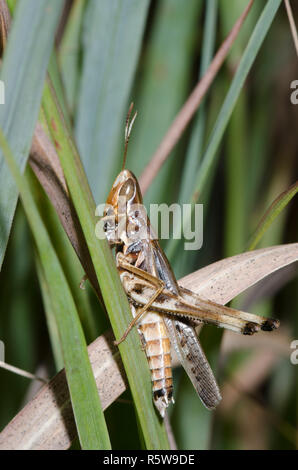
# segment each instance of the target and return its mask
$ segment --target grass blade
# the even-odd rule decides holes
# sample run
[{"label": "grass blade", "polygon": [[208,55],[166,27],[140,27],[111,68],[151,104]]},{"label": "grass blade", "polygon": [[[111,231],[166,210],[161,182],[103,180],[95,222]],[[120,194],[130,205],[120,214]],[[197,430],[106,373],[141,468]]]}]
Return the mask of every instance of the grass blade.
[{"label": "grass blade", "polygon": [[[0,105],[0,126],[3,130],[12,149],[14,155],[22,170],[24,169],[29,151],[35,124],[37,119],[45,74],[53,43],[55,30],[60,16],[62,5],[61,0],[53,0],[50,6],[46,0],[42,0],[37,3],[35,0],[28,0],[24,2],[19,2],[15,12],[15,15],[3,61],[0,78],[5,83],[5,104]],[[15,184],[7,167],[3,163],[3,158],[0,154],[0,212],[1,216],[0,227],[0,266],[2,265],[16,205],[18,194]],[[16,64],[18,64],[18,73],[16,73]]]},{"label": "grass blade", "polygon": [[57,56],[55,49],[51,55],[48,67],[48,74],[52,82],[59,101],[59,103],[67,120],[69,125],[70,122],[69,117],[69,112],[67,104],[65,97],[64,88],[60,71]]},{"label": "grass blade", "polygon": [[86,5],[86,0],[75,0],[72,7],[59,49],[58,61],[60,65],[62,78],[65,90],[66,97],[71,116],[74,113],[77,102],[77,94],[79,81],[80,63],[80,52],[81,34],[83,15]]},{"label": "grass blade", "polygon": [[63,353],[69,389],[78,432],[83,449],[110,449],[109,438],[93,374],[88,356],[86,343],[75,305],[61,266],[52,245],[33,198],[27,181],[21,174],[1,129],[0,131],[0,145],[7,163],[15,179],[22,199],[23,204],[36,244],[53,303],[56,321],[61,342],[61,348]]},{"label": "grass blade", "polygon": [[252,250],[256,247],[263,236],[268,229],[276,218],[288,204],[291,200],[298,192],[298,181],[289,188],[278,196],[272,203],[262,218],[250,242],[248,249]]},{"label": "grass blade", "polygon": [[62,353],[58,330],[54,312],[54,306],[52,301],[50,292],[49,287],[47,283],[46,277],[42,268],[38,255],[36,253],[36,267],[38,279],[42,297],[46,319],[49,337],[50,341],[56,369],[57,372],[61,370],[64,366],[63,353]]},{"label": "grass blade", "polygon": [[[84,271],[78,258],[65,233],[54,208],[41,187],[31,169],[27,166],[26,171],[26,176],[31,189],[32,196],[33,196],[42,218],[56,253],[62,266],[76,306],[86,339],[87,345],[98,336],[100,332],[95,317],[97,310],[91,308],[90,301],[86,290],[79,289],[80,283],[84,275]],[[45,287],[42,291],[46,295],[43,295],[45,306],[45,310],[46,314],[52,310],[46,308],[47,301],[46,297],[47,291],[45,284],[41,282],[41,287]],[[42,272],[39,278],[42,279]]]},{"label": "grass blade", "polygon": [[78,145],[94,197],[100,203],[104,201],[115,176],[119,169],[118,148],[122,143],[123,123],[143,35],[149,0],[132,0],[124,2],[120,0],[90,0],[86,12],[84,26],[84,58],[82,76],[79,94],[79,102],[76,123],[76,134]]},{"label": "grass blade", "polygon": [[11,15],[12,14],[16,6],[17,0],[6,0],[6,2],[10,11]]}]

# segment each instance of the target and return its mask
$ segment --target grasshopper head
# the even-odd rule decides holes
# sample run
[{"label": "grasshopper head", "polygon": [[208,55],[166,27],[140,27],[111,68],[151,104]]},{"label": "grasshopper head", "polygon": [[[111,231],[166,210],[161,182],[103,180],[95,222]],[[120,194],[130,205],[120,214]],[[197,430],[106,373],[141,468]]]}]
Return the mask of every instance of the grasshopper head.
[{"label": "grasshopper head", "polygon": [[[140,188],[137,180],[133,173],[128,170],[124,169],[126,160],[128,144],[131,132],[137,113],[135,113],[131,120],[131,115],[133,107],[133,103],[131,103],[126,119],[125,134],[125,143],[122,170],[117,177],[109,194],[104,211],[103,220],[103,228],[106,234],[107,239],[111,245],[119,244],[123,244],[129,247],[140,241],[139,232],[140,228],[146,228],[147,216],[144,212],[143,202]],[[145,231],[145,239],[146,237],[146,229]]]},{"label": "grasshopper head", "polygon": [[127,243],[127,225],[134,217],[134,212],[138,212],[138,206],[142,206],[142,197],[139,185],[137,180],[133,173],[125,169],[119,173],[113,185],[106,202],[103,217],[103,227],[110,245],[125,243]]},{"label": "grasshopper head", "polygon": [[137,180],[133,173],[126,169],[121,171],[114,182],[111,190],[107,199],[106,203],[112,205],[116,209],[119,204],[123,203],[120,200],[121,197],[126,204],[142,204],[142,197],[139,185]]}]

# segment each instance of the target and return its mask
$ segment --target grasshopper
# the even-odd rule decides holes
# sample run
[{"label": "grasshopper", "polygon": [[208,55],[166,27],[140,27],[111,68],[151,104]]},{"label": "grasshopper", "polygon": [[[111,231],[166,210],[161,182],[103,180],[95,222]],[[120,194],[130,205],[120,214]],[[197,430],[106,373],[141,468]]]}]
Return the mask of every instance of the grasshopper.
[{"label": "grasshopper", "polygon": [[102,219],[103,227],[110,246],[116,247],[116,262],[121,281],[129,301],[133,319],[121,338],[115,344],[121,344],[135,324],[141,337],[142,346],[146,354],[151,372],[154,404],[163,418],[170,403],[174,403],[171,361],[171,345],[182,365],[187,373],[204,405],[209,409],[213,409],[219,404],[221,397],[218,385],[195,332],[195,326],[204,323],[211,324],[246,335],[252,335],[260,330],[271,331],[279,327],[279,321],[233,309],[202,298],[193,292],[178,285],[167,258],[154,234],[146,213],[143,209],[142,194],[137,180],[131,171],[124,169],[129,139],[137,112],[130,121],[133,105],[131,104],[126,120],[125,135],[124,161],[122,170],[116,179],[109,194]]}]

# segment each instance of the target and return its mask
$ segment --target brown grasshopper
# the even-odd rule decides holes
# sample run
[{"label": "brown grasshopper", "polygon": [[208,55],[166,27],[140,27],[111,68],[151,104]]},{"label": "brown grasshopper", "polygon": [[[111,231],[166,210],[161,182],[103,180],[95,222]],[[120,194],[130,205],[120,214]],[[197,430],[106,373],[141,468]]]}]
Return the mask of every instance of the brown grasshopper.
[{"label": "brown grasshopper", "polygon": [[[122,283],[130,304],[133,319],[122,337],[116,344],[121,343],[135,324],[137,326],[143,347],[146,353],[152,377],[154,402],[161,416],[164,417],[166,408],[173,400],[173,387],[171,361],[171,344],[174,348],[177,356],[188,375],[204,405],[209,409],[215,408],[221,400],[221,395],[212,371],[198,340],[194,327],[199,324],[206,323],[247,335],[251,335],[260,330],[270,331],[279,327],[279,321],[233,309],[202,298],[193,292],[178,285],[167,258],[154,234],[146,213],[143,209],[141,191],[136,177],[129,170],[122,169],[114,183],[107,200],[102,221],[105,233],[109,244],[116,247],[116,262]],[[130,119],[133,105],[131,105],[128,113],[125,130],[124,168],[131,129],[137,113]]]}]

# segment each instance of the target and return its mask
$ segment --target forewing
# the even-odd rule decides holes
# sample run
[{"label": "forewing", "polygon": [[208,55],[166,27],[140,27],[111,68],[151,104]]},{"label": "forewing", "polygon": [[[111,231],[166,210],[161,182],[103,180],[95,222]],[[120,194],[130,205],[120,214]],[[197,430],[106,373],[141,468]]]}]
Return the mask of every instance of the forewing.
[{"label": "forewing", "polygon": [[179,360],[184,368],[204,405],[209,409],[213,409],[218,405],[222,398],[216,381],[210,366],[200,344],[195,331],[194,328],[186,323],[174,320],[168,317],[163,317],[169,333],[171,342],[175,349]]}]

